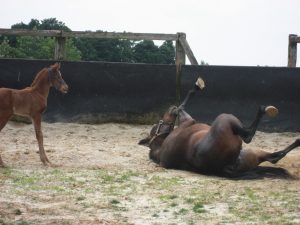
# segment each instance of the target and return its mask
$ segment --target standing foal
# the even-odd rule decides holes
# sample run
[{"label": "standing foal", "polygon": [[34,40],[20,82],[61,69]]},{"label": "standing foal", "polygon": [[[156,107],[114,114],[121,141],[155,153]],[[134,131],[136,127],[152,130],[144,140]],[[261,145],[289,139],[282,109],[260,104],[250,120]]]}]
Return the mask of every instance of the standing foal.
[{"label": "standing foal", "polygon": [[[0,132],[12,115],[17,115],[29,117],[32,119],[34,125],[36,136],[38,142],[40,158],[44,165],[52,165],[46,155],[43,144],[43,136],[41,128],[41,123],[42,113],[46,110],[47,104],[47,100],[50,88],[50,87],[54,86],[58,90],[63,93],[67,93],[68,89],[68,85],[64,81],[60,72],[60,63],[56,63],[47,68],[42,69],[36,76],[30,87],[27,87],[21,90],[12,89],[6,88],[0,88]],[[0,167],[4,167],[4,164],[2,160],[0,154]]]}]

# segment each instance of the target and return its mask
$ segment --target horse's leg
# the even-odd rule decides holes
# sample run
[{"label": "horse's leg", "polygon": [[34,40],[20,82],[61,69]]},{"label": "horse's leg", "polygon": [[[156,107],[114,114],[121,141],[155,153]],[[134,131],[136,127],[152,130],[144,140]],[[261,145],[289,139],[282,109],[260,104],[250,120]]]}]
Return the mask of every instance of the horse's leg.
[{"label": "horse's leg", "polygon": [[259,123],[263,115],[267,114],[268,115],[273,117],[277,115],[278,110],[275,107],[271,106],[260,106],[257,112],[255,120],[253,122],[250,127],[246,128],[243,127],[237,124],[234,124],[232,128],[233,132],[241,137],[245,143],[250,143],[257,129]]},{"label": "horse's leg", "polygon": [[183,107],[179,108],[178,109],[178,125],[181,127],[186,127],[191,125],[195,123],[195,121],[183,108]]},{"label": "horse's leg", "polygon": [[40,158],[44,165],[49,165],[51,164],[46,155],[43,144],[43,136],[41,128],[41,115],[34,115],[36,116],[32,117],[33,122],[37,140],[38,142]]},{"label": "horse's leg", "polygon": [[[0,131],[2,130],[7,123],[12,114],[12,112],[8,111],[6,112],[1,112],[0,115]],[[1,157],[1,154],[0,156],[0,167],[5,167],[4,163]]]},{"label": "horse's leg", "polygon": [[267,161],[272,163],[274,164],[276,163],[284,157],[286,156],[286,154],[295,148],[299,146],[300,146],[300,139],[296,139],[296,141],[284,149],[273,153],[267,153],[261,158],[261,162]]},{"label": "horse's leg", "polygon": [[251,170],[257,168],[258,165],[262,163],[267,161],[272,163],[274,164],[278,162],[281,159],[286,156],[286,154],[295,148],[299,146],[300,146],[300,139],[296,139],[296,141],[284,149],[273,153],[268,152],[261,150],[250,150],[252,149],[246,150],[242,150],[237,161],[236,165],[234,165],[234,167],[238,172],[242,172]]}]

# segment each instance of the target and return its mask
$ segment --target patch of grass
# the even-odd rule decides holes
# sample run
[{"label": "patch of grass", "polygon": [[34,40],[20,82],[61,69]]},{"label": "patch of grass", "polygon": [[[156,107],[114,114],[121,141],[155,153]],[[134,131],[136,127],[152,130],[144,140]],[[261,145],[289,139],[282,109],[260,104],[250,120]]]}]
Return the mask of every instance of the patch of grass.
[{"label": "patch of grass", "polygon": [[78,201],[82,201],[86,199],[87,198],[83,196],[79,196],[75,199]]},{"label": "patch of grass", "polygon": [[21,186],[30,186],[36,183],[37,181],[36,177],[30,176],[24,175],[26,176],[18,176],[13,179],[13,181],[16,185]]},{"label": "patch of grass", "polygon": [[178,196],[173,194],[171,195],[167,194],[169,195],[161,195],[159,198],[164,201],[172,200],[178,198]]},{"label": "patch of grass", "polygon": [[111,200],[110,203],[114,205],[119,204],[121,203],[117,200],[115,199]]},{"label": "patch of grass", "polygon": [[177,203],[173,202],[172,202],[170,206],[173,207],[177,207],[179,205]]},{"label": "patch of grass", "polygon": [[244,190],[247,197],[252,200],[255,200],[256,198],[254,190],[251,189],[247,187],[246,186],[245,190]]},{"label": "patch of grass", "polygon": [[154,217],[158,218],[159,216],[159,214],[155,213],[151,216]]},{"label": "patch of grass", "polygon": [[184,208],[181,208],[181,209],[173,214],[178,215],[184,215],[188,214],[189,210]]},{"label": "patch of grass", "polygon": [[204,205],[202,203],[198,202],[194,204],[193,208],[193,212],[198,213],[204,213],[207,211],[204,209]]},{"label": "patch of grass", "polygon": [[182,179],[183,178],[175,177],[171,177],[169,178],[157,176],[152,176],[152,177],[148,179],[147,185],[151,187],[153,187],[157,189],[168,189],[168,190],[176,188],[180,183],[180,182]]}]

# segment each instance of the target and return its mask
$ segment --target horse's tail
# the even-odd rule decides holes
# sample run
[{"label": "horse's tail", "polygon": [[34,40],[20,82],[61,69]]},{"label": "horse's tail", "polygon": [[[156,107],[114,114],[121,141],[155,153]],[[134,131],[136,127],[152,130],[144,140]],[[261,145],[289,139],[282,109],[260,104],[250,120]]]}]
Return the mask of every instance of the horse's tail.
[{"label": "horse's tail", "polygon": [[296,177],[291,174],[286,170],[282,168],[274,167],[270,167],[258,166],[257,168],[247,171],[243,172],[233,171],[229,170],[223,171],[222,176],[223,176],[229,179],[236,180],[246,180],[257,179],[270,178],[289,179],[297,179]]}]

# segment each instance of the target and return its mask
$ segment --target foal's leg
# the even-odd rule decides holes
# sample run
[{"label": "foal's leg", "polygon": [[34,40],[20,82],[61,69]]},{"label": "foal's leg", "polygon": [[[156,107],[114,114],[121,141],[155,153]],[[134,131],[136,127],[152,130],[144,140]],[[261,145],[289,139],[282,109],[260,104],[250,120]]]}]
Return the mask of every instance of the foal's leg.
[{"label": "foal's leg", "polygon": [[251,125],[250,127],[246,128],[243,127],[238,125],[237,124],[233,125],[232,129],[235,134],[240,136],[243,140],[246,143],[250,143],[257,129],[259,123],[263,115],[267,114],[268,115],[272,117],[276,116],[278,112],[278,110],[273,106],[260,106],[257,112],[256,118],[255,119]]},{"label": "foal's leg", "polygon": [[[6,112],[0,112],[0,131],[2,130],[7,123],[12,114],[13,113],[8,111]],[[1,157],[1,154],[0,157],[0,167],[4,167],[5,166],[3,161]]]},{"label": "foal's leg", "polygon": [[43,144],[43,136],[41,128],[41,115],[37,115],[33,117],[32,118],[34,125],[36,136],[38,142],[40,158],[44,165],[49,165],[51,164],[46,155]]}]

